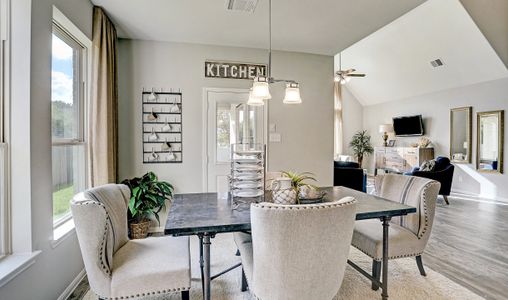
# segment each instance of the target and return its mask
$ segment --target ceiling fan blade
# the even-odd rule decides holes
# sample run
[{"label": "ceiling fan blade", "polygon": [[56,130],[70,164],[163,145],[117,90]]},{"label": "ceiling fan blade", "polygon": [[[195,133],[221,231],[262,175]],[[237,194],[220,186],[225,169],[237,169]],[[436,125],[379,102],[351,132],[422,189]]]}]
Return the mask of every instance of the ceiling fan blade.
[{"label": "ceiling fan blade", "polygon": [[346,76],[353,77],[364,77],[367,75],[365,74],[349,74]]},{"label": "ceiling fan blade", "polygon": [[349,69],[341,72],[347,73],[351,73],[356,71],[356,70],[352,68],[353,69]]}]

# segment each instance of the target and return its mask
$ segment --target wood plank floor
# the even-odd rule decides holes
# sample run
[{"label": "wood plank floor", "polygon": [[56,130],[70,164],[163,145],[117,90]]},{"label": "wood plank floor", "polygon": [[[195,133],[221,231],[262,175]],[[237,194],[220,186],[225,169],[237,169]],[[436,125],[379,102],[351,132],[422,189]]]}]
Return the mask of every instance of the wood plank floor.
[{"label": "wood plank floor", "polygon": [[449,197],[450,205],[445,205],[440,196],[436,210],[436,215],[431,236],[423,257],[424,264],[461,285],[488,299],[508,299],[508,205],[492,203],[485,201],[476,201],[472,199]]}]

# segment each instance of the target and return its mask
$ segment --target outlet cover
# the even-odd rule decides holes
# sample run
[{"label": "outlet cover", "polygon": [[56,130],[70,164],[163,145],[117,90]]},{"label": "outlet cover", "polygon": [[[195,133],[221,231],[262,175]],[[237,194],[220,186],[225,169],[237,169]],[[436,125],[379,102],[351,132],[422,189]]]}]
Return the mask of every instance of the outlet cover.
[{"label": "outlet cover", "polygon": [[281,134],[279,133],[270,133],[269,137],[269,141],[272,142],[281,142]]}]

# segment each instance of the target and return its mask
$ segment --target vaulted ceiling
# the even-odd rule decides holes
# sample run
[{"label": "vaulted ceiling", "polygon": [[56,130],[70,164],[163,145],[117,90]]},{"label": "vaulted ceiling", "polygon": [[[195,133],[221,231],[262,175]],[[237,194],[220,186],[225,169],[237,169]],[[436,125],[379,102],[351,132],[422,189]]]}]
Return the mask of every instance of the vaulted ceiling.
[{"label": "vaulted ceiling", "polygon": [[[268,48],[268,0],[260,0],[254,13],[226,11],[226,0],[91,0],[96,5],[102,6],[117,25],[120,37],[135,39],[183,42],[256,48]],[[318,0],[272,0],[273,49],[332,55],[360,40],[424,2],[426,0]]]},{"label": "vaulted ceiling", "polygon": [[[342,51],[342,69],[354,68],[368,75],[364,78],[353,78],[346,86],[364,106],[408,98],[439,91],[507,77],[508,71],[495,51],[462,5],[458,0],[429,0],[386,26]],[[435,68],[430,63],[439,58],[444,65]],[[338,54],[335,60],[335,70],[339,69]]]}]

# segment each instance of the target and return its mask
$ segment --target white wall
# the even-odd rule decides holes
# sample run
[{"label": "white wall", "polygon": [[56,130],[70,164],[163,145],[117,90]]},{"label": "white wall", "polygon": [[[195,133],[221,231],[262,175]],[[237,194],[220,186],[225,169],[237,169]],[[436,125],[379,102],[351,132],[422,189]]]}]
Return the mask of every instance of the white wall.
[{"label": "white wall", "polygon": [[[202,190],[203,104],[203,87],[249,88],[252,84],[249,80],[204,79],[204,59],[267,63],[267,50],[199,45],[192,44],[130,40],[120,40],[119,46],[119,179],[142,175],[148,171],[154,171],[161,178],[174,184],[177,192],[198,192]],[[284,89],[283,83],[271,86],[272,98],[269,102],[269,122],[276,124],[277,130],[282,136],[282,143],[269,143],[269,164],[271,170],[291,169],[316,173],[320,185],[330,185],[332,181],[333,131],[333,57],[307,54],[275,51],[272,58],[272,75],[278,78],[293,79],[300,82],[303,104],[292,106],[282,104]],[[141,96],[142,87],[181,88],[183,93],[183,138],[184,158],[182,164],[143,164],[141,150]]]},{"label": "white wall", "polygon": [[30,128],[30,149],[31,157],[25,157],[30,162],[31,174],[31,185],[24,187],[31,190],[32,238],[32,245],[34,250],[42,250],[35,263],[5,285],[0,288],[0,299],[43,299],[56,300],[83,268],[83,264],[76,236],[71,235],[55,248],[50,247],[53,234],[52,207],[51,144],[50,104],[52,5],[56,5],[68,18],[90,38],[92,30],[92,4],[87,0],[32,0],[31,39],[30,111],[26,112]]},{"label": "white wall", "polygon": [[[473,106],[473,163],[476,157],[476,113],[481,111],[504,110],[508,114],[508,78],[449,90],[412,98],[403,100],[365,107],[363,116],[364,126],[372,135],[374,145],[381,145],[382,139],[376,128],[381,124],[390,123],[393,116],[422,114],[424,119],[425,135],[433,141],[436,155],[449,156],[449,113],[451,108],[467,106]],[[480,173],[475,170],[474,164],[457,164],[455,170],[452,191],[477,195],[491,199],[508,202],[508,173],[502,174],[494,174]],[[505,138],[504,151],[505,171],[508,167],[507,158],[508,148],[508,126],[505,125]],[[419,138],[397,138],[397,145],[401,146],[408,145]],[[369,160],[369,169],[373,168],[372,156]]]}]

